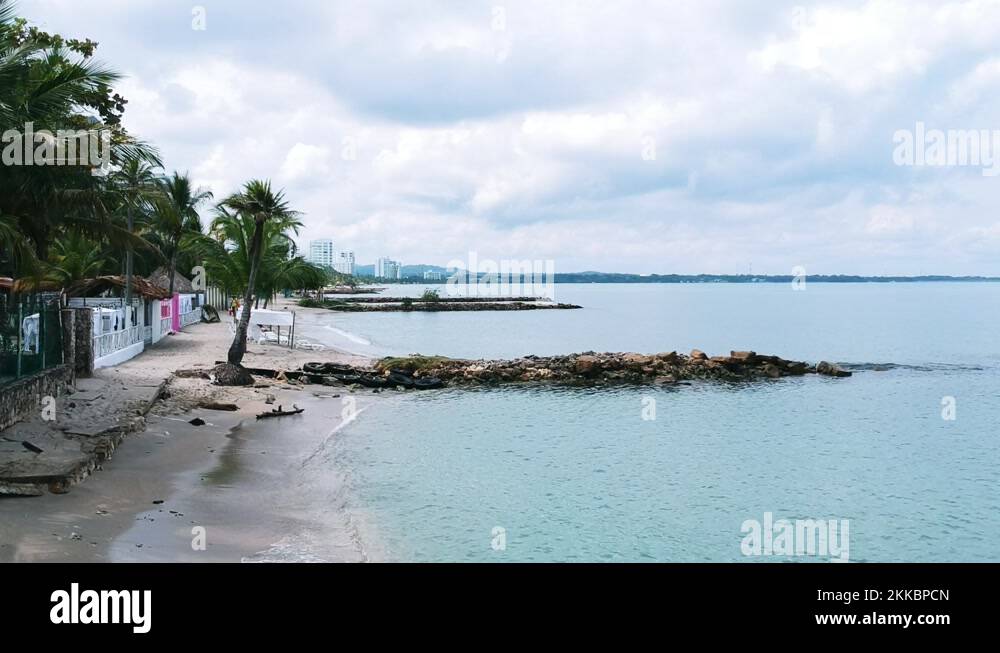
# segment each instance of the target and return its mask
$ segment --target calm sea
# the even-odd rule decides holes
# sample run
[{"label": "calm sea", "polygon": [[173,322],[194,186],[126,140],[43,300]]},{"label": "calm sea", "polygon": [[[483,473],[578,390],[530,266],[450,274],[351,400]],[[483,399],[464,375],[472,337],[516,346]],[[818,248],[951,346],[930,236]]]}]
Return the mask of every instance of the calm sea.
[{"label": "calm sea", "polygon": [[[848,520],[850,561],[1000,561],[1000,351],[1000,283],[807,284],[803,291],[787,285],[560,284],[554,299],[584,305],[579,311],[334,314],[300,320],[301,334],[368,356],[419,353],[479,358],[594,351],[658,352],[699,348],[713,355],[740,348],[811,361],[836,360],[857,370],[850,380],[807,377],[740,385],[704,384],[672,388],[632,387],[608,389],[513,388],[409,393],[391,397],[384,408],[369,411],[331,442],[324,458],[349,473],[350,504],[388,559],[418,561],[692,561],[827,560],[828,556],[746,557],[741,550],[745,520]],[[423,286],[390,287],[385,294],[421,294]]]}]

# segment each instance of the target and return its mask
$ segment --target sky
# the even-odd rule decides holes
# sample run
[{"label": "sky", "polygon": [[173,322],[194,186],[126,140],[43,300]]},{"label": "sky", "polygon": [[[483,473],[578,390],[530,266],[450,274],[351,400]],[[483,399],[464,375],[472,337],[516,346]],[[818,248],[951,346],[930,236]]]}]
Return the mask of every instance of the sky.
[{"label": "sky", "polygon": [[[384,255],[409,264],[480,260],[553,260],[557,272],[726,273],[790,274],[798,267],[810,274],[1000,274],[1000,177],[984,174],[984,165],[920,165],[926,141],[916,141],[914,158],[901,153],[901,132],[975,130],[996,138],[1000,166],[1000,0],[939,1],[901,0],[818,2],[688,0],[649,2],[327,0],[181,2],[174,0],[19,0],[19,13],[49,31],[99,41],[97,57],[127,76],[116,89],[129,100],[124,121],[130,132],[157,145],[169,170],[185,171],[221,199],[251,178],[269,178],[303,214],[299,243],[330,237],[365,265]],[[992,154],[989,137],[976,156]]]}]

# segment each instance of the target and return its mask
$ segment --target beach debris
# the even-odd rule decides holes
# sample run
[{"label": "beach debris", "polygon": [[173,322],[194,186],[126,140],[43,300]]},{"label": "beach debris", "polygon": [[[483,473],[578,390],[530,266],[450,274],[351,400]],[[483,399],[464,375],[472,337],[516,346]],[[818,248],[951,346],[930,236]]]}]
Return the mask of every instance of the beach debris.
[{"label": "beach debris", "polygon": [[179,378],[202,378],[207,379],[211,377],[207,370],[191,369],[181,369],[175,371],[174,375]]},{"label": "beach debris", "polygon": [[206,402],[202,402],[198,404],[199,408],[210,410],[225,411],[233,412],[238,410],[238,406],[234,403]]},{"label": "beach debris", "polygon": [[38,454],[43,453],[43,449],[27,441],[22,441],[21,443],[24,448],[34,453]]},{"label": "beach debris", "polygon": [[188,423],[194,426],[201,426],[206,424],[206,422],[202,419],[198,417],[196,417],[191,420]]},{"label": "beach debris", "polygon": [[272,394],[268,394],[265,399],[265,403],[268,404],[272,404],[276,401],[276,397]]},{"label": "beach debris", "polygon": [[260,413],[256,417],[258,420],[268,418],[292,415],[303,413],[304,409],[296,407],[298,406],[293,403],[292,410],[288,411],[284,411],[281,405],[269,412]]},{"label": "beach debris", "polygon": [[202,307],[202,321],[209,323],[216,323],[220,322],[220,317],[216,308],[211,305],[207,304]]}]

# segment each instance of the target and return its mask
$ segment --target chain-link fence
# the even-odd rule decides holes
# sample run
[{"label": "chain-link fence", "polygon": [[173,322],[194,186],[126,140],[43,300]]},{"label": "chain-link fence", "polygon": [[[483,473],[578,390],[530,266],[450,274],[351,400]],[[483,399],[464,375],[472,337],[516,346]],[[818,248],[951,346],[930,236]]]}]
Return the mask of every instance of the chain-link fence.
[{"label": "chain-link fence", "polygon": [[0,386],[63,363],[61,313],[58,295],[44,294],[21,295],[0,293]]}]

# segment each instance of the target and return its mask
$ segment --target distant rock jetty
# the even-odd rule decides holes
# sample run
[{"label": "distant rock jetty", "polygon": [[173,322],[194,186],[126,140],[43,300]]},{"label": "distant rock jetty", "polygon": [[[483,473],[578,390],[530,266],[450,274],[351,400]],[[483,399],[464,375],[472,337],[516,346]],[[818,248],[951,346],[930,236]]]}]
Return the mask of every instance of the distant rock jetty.
[{"label": "distant rock jetty", "polygon": [[333,311],[348,312],[439,312],[462,311],[509,311],[581,309],[580,305],[552,302],[544,298],[523,297],[505,298],[493,298],[483,297],[461,298],[456,297],[427,299],[419,297],[380,297],[376,298],[354,298],[338,300],[321,300],[305,299],[300,301],[299,305],[308,308],[321,308]]},{"label": "distant rock jetty", "polygon": [[727,356],[709,356],[698,349],[686,355],[672,352],[649,355],[634,353],[587,353],[549,357],[530,356],[511,360],[482,360],[476,361],[420,356],[381,359],[375,368],[377,372],[411,375],[414,379],[429,378],[452,385],[471,384],[499,384],[529,382],[580,384],[606,383],[670,384],[691,380],[742,381],[814,374],[835,377],[848,377],[853,374],[833,363],[823,361],[816,365],[748,351],[733,351]]}]

